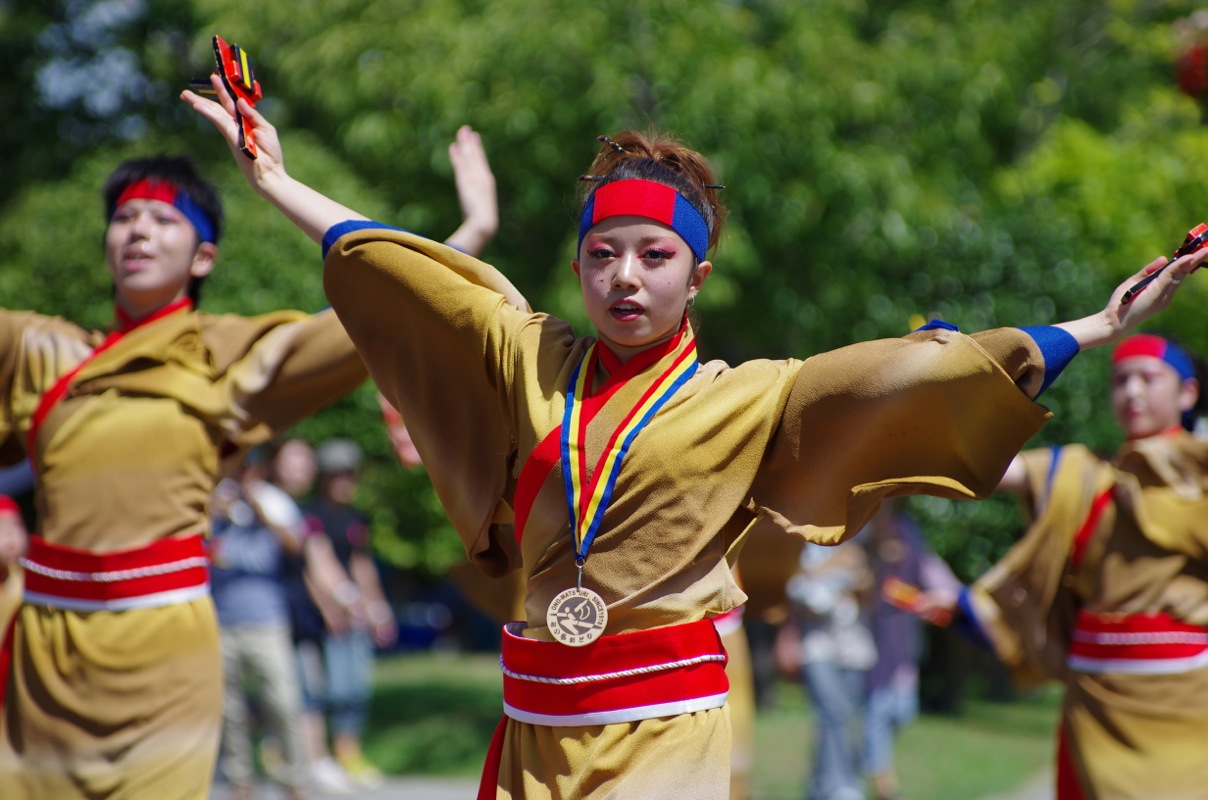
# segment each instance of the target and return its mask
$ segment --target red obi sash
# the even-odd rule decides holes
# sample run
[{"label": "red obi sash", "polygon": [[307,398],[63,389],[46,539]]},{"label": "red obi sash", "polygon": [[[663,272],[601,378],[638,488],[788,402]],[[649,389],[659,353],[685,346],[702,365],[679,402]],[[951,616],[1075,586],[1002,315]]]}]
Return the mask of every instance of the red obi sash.
[{"label": "red obi sash", "polygon": [[504,711],[509,718],[526,723],[550,726],[600,725],[671,716],[722,707],[726,701],[729,685],[724,669],[727,657],[712,619],[697,622],[602,637],[588,646],[576,647],[522,638],[523,623],[515,622],[504,625],[501,662],[503,673]]},{"label": "red obi sash", "polygon": [[1184,623],[1164,613],[1120,615],[1108,615],[1081,610],[1078,615],[1067,659],[1068,667],[1083,672],[1129,674],[1176,674],[1208,666],[1208,628]]},{"label": "red obi sash", "polygon": [[202,535],[196,534],[187,537],[162,539],[141,547],[128,550],[100,553],[48,543],[39,536],[30,536],[28,550],[21,563],[25,570],[24,603],[84,611],[109,610],[156,607],[188,602],[209,594],[208,560]]}]

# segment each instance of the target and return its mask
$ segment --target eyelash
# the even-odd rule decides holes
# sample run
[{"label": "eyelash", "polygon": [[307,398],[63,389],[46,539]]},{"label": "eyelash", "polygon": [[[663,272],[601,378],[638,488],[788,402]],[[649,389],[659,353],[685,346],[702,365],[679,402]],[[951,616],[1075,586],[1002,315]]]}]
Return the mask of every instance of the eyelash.
[{"label": "eyelash", "polygon": [[[112,218],[111,222],[126,223],[132,221],[137,215],[130,213],[118,212]],[[166,215],[156,215],[155,218],[156,223],[165,225],[174,224],[178,221],[176,218]]]},{"label": "eyelash", "polygon": [[[642,258],[646,260],[668,260],[674,256],[673,252],[666,250],[653,248],[646,251],[642,254]],[[613,252],[609,249],[605,248],[596,248],[588,251],[588,255],[593,258],[603,260],[614,256]]]}]

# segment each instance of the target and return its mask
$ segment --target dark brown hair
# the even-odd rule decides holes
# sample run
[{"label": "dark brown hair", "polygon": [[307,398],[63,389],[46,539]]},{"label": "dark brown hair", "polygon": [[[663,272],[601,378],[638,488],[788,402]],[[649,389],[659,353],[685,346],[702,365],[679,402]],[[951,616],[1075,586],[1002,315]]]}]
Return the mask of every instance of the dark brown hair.
[{"label": "dark brown hair", "polygon": [[591,164],[582,198],[583,207],[598,187],[617,180],[640,179],[655,181],[673,187],[691,203],[703,217],[709,229],[708,249],[715,249],[728,214],[718,197],[718,187],[711,167],[703,156],[672,137],[657,131],[639,132],[626,130],[601,139],[604,143]]}]

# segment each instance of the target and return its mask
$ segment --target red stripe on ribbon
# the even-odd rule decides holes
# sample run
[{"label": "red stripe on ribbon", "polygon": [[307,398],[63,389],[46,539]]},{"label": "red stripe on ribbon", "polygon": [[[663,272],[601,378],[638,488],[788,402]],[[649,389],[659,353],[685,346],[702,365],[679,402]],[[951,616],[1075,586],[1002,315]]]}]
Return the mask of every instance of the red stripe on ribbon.
[{"label": "red stripe on ribbon", "polygon": [[[726,655],[712,619],[705,619],[698,622],[602,637],[587,646],[574,648],[520,637],[505,627],[502,648],[502,660],[506,670],[528,676],[555,679],[595,676],[674,663],[701,657]],[[643,673],[570,684],[536,682],[504,675],[504,701],[510,707],[534,714],[561,716],[620,710],[720,695],[729,690],[724,657],[720,659]]]},{"label": "red stripe on ribbon", "polygon": [[[679,346],[687,328],[686,316],[677,334],[668,341],[654,346],[623,362],[601,342],[596,347],[600,361],[609,373],[596,394],[583,398],[581,417],[585,426],[594,418],[613,395],[633,377],[656,363]],[[559,423],[534,449],[526,460],[518,477],[514,500],[515,525],[513,533],[518,544],[522,541],[524,529],[536,496],[560,457],[560,440],[562,427]]]}]

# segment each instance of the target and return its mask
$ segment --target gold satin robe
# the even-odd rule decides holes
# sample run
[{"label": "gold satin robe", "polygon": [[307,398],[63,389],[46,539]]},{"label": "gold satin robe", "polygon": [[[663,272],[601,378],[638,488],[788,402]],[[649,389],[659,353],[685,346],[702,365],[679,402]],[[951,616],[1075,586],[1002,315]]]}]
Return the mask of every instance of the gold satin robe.
[{"label": "gold satin robe", "polygon": [[[1165,613],[1184,623],[1208,627],[1208,443],[1184,433],[1127,443],[1111,461],[1104,461],[1080,445],[1063,446],[1050,482],[1051,449],[1023,453],[1029,479],[1028,506],[1041,511],[1021,541],[971,589],[970,603],[980,625],[1021,686],[1032,686],[1048,679],[1065,685],[1061,722],[1072,765],[1085,800],[1208,800],[1208,666],[1176,674],[1142,675],[1080,672],[1067,666],[1066,655],[1078,609],[1105,614]],[[1097,523],[1076,567],[1070,558],[1076,534],[1088,518],[1094,497],[1111,488],[1115,497]]]},{"label": "gold satin robe", "polygon": [[[218,316],[182,309],[137,327],[85,365],[39,429],[32,456],[37,474],[38,534],[50,542],[100,553],[137,547],[162,538],[208,532],[207,502],[228,456],[235,457],[357,386],[366,377],[363,365],[333,313],[280,312],[256,317]],[[206,798],[220,735],[222,684],[217,625],[209,597],[191,602],[148,609],[80,612],[25,604],[16,621],[12,667],[0,727],[0,782],[5,800],[28,798]],[[91,353],[104,337],[57,318],[0,309],[0,463],[14,463],[24,456],[32,415],[42,395]]]},{"label": "gold satin robe", "polygon": [[[1020,389],[1036,392],[1043,378],[1043,359],[1032,339],[1019,330],[1005,329],[970,337],[943,329],[857,345],[801,361],[705,362],[635,438],[584,570],[583,584],[599,593],[608,605],[608,634],[686,623],[722,614],[745,601],[731,570],[746,531],[760,521],[819,543],[839,542],[860,528],[884,497],[924,492],[950,497],[982,497],[993,489],[1011,458],[1049,415]],[[570,375],[590,343],[559,319],[527,311],[523,297],[493,268],[442,245],[398,231],[371,229],[341,235],[325,259],[325,290],[380,389],[403,416],[443,504],[474,562],[490,576],[522,568],[526,583],[526,636],[550,641],[544,616],[552,598],[577,580],[560,465],[555,463],[535,496],[518,545],[511,528],[516,481],[535,447],[560,424]],[[618,725],[555,728],[508,722],[497,797],[725,798],[728,792],[729,710],[722,709]],[[676,350],[622,387],[586,429],[587,462],[592,464],[626,411],[691,338],[689,330]]]}]

